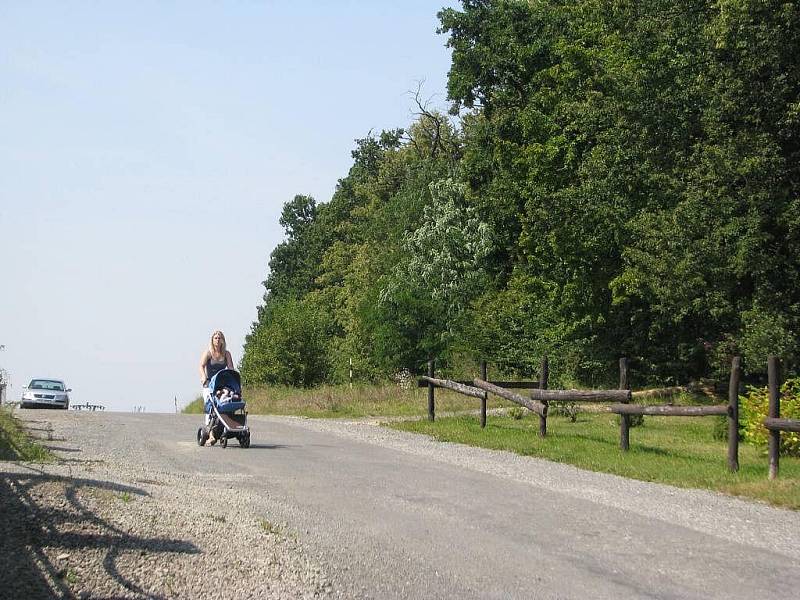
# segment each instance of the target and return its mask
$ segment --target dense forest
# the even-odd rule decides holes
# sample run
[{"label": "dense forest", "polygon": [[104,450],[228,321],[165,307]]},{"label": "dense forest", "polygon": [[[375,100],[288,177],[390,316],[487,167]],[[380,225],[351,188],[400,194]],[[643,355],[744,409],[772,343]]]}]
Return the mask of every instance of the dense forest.
[{"label": "dense forest", "polygon": [[271,253],[263,303],[245,345],[241,369],[246,382],[303,385],[346,381],[351,368],[357,380],[376,380],[406,368],[418,374],[431,356],[452,373],[473,371],[476,359],[487,359],[496,371],[530,377],[544,354],[549,355],[554,385],[600,385],[614,380],[618,357],[629,356],[638,381],[667,384],[726,373],[731,355],[740,354],[749,373],[764,371],[768,353],[780,355],[789,371],[796,370],[800,306],[800,13],[797,3],[774,0],[463,0],[461,8],[439,11],[440,30],[452,51],[447,114],[429,108],[421,92],[416,96],[417,115],[411,125],[356,140],[352,166],[327,203],[299,194],[284,205],[281,219],[286,239]]}]

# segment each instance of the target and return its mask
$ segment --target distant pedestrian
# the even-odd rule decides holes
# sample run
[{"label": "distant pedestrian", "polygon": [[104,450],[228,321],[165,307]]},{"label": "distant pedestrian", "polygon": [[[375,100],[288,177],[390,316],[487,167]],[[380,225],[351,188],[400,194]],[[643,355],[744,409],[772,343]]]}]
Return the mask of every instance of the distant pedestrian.
[{"label": "distant pedestrian", "polygon": [[[199,367],[201,383],[203,388],[202,395],[205,407],[211,400],[211,395],[208,385],[210,379],[220,371],[224,369],[234,369],[233,360],[231,354],[226,348],[226,342],[225,337],[222,331],[216,330],[211,335],[209,346],[202,354]],[[212,445],[217,442],[212,430],[209,437],[209,441]],[[211,418],[207,409],[206,412],[206,426]]]}]

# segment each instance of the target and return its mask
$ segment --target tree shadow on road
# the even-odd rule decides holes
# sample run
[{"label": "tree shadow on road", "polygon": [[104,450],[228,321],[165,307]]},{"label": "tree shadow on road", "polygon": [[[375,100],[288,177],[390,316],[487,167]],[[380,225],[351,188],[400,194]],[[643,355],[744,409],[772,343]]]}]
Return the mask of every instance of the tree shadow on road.
[{"label": "tree shadow on road", "polygon": [[118,558],[124,553],[138,553],[143,556],[157,554],[165,555],[159,560],[168,561],[171,554],[197,554],[201,551],[193,543],[177,539],[138,536],[125,531],[102,517],[86,502],[94,497],[119,502],[150,495],[140,488],[94,479],[68,477],[44,473],[31,466],[27,472],[8,472],[0,466],[0,588],[4,597],[29,598],[74,598],[82,583],[78,577],[83,561],[90,555],[105,554],[102,563],[106,578],[114,581],[119,587],[119,592],[127,597],[166,598],[143,588],[119,569]]}]

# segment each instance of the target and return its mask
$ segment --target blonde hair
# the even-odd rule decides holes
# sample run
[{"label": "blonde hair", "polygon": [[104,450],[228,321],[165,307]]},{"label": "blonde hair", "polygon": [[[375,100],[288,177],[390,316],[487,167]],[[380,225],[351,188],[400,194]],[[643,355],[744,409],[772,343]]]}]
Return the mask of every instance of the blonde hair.
[{"label": "blonde hair", "polygon": [[212,332],[209,345],[209,352],[213,357],[214,353],[214,347],[213,340],[216,335],[219,335],[221,338],[221,346],[220,351],[223,358],[227,357],[226,356],[226,342],[225,337],[223,332],[219,330],[216,330]]}]

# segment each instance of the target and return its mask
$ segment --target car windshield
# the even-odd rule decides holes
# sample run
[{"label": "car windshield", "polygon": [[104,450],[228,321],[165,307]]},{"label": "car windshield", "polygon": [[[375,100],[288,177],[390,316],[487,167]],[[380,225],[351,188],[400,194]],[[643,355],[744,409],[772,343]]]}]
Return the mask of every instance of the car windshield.
[{"label": "car windshield", "polygon": [[28,387],[31,389],[47,390],[56,391],[64,391],[65,389],[64,385],[61,381],[47,380],[32,380]]}]

